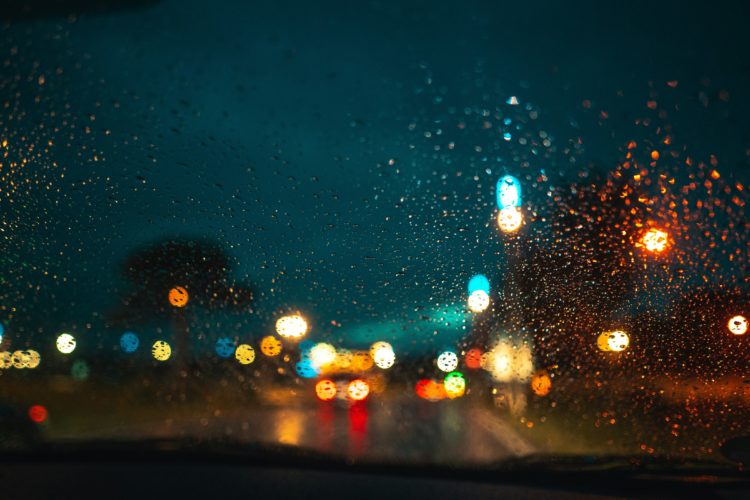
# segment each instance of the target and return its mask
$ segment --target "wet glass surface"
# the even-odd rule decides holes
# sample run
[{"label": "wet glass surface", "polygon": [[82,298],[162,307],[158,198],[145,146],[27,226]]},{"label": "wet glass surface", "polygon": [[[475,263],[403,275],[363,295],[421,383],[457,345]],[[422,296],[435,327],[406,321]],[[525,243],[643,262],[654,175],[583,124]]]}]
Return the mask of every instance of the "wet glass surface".
[{"label": "wet glass surface", "polygon": [[747,190],[750,174],[747,7],[725,2],[691,10],[678,3],[624,5],[397,2],[307,4],[303,2],[189,2],[42,3],[6,9],[0,31],[0,270],[0,419],[9,430],[0,448],[27,448],[41,442],[194,438],[202,442],[280,443],[363,460],[480,465],[525,455],[627,455],[724,461],[720,448],[727,440],[750,434],[748,245]]}]

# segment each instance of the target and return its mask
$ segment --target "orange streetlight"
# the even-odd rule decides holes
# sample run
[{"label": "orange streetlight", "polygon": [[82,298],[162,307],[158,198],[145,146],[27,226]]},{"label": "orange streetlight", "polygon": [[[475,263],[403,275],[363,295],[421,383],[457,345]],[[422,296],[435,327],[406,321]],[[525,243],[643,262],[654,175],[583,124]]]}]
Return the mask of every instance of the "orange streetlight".
[{"label": "orange streetlight", "polygon": [[660,253],[666,250],[669,244],[669,235],[666,231],[656,228],[652,228],[645,232],[640,241],[640,246],[644,246],[647,251],[654,253]]}]

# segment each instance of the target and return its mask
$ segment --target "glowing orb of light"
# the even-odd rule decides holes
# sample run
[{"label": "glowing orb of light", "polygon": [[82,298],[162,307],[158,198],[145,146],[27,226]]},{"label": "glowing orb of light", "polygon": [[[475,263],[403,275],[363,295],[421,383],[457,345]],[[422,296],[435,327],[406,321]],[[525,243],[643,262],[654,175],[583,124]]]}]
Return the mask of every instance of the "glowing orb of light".
[{"label": "glowing orb of light", "polygon": [[369,384],[365,381],[361,379],[355,379],[350,382],[347,387],[347,393],[350,398],[355,401],[361,401],[368,397],[370,390]]},{"label": "glowing orb of light", "polygon": [[470,310],[475,313],[480,313],[487,309],[490,303],[490,297],[485,291],[481,290],[477,290],[469,295],[468,300],[468,306]]},{"label": "glowing orb of light", "polygon": [[316,394],[319,399],[323,401],[329,401],[335,398],[337,392],[337,388],[335,383],[331,380],[327,379],[322,380],[318,381],[315,387]]},{"label": "glowing orb of light", "polygon": [[312,362],[312,366],[319,368],[333,363],[336,358],[336,348],[330,344],[321,342],[316,344],[310,351],[310,361]]},{"label": "glowing orb of light", "polygon": [[240,344],[235,351],[235,357],[240,364],[247,365],[252,363],[255,359],[255,351],[253,347],[247,344]]},{"label": "glowing orb of light", "polygon": [[27,355],[24,351],[18,350],[12,353],[11,358],[12,366],[17,369],[21,369],[26,368],[27,360]]},{"label": "glowing orb of light", "polygon": [[57,337],[56,342],[56,346],[59,352],[66,354],[70,354],[75,350],[76,346],[76,339],[70,334],[66,333],[62,333]]},{"label": "glowing orb of light", "polygon": [[451,372],[444,378],[443,385],[446,396],[450,399],[454,399],[464,395],[466,387],[466,382],[464,376],[459,372]]},{"label": "glowing orb of light", "polygon": [[521,207],[521,186],[518,179],[510,175],[505,175],[498,180],[496,187],[496,197],[498,209],[502,209],[510,207]]},{"label": "glowing orb of light", "polygon": [[669,236],[667,232],[655,228],[651,228],[645,233],[641,239],[641,243],[649,252],[656,253],[661,253],[667,248],[669,240]]},{"label": "glowing orb of light", "polygon": [[446,372],[451,372],[457,368],[459,360],[457,354],[451,351],[444,351],[438,356],[437,361],[437,366],[441,371]]},{"label": "glowing orb of light", "polygon": [[387,369],[393,366],[395,362],[395,355],[392,345],[386,342],[380,341],[373,344],[370,349],[370,353],[375,365],[382,369]]},{"label": "glowing orb of light", "polygon": [[90,369],[88,365],[85,360],[76,360],[71,367],[71,376],[74,380],[83,381],[89,378],[90,373]]},{"label": "glowing orb of light", "polygon": [[518,207],[511,206],[500,209],[497,216],[497,223],[500,230],[506,233],[512,233],[518,230],[521,226],[523,222],[523,215],[521,209]]},{"label": "glowing orb of light", "polygon": [[597,346],[600,351],[605,352],[610,351],[609,342],[608,343],[609,336],[609,332],[602,332],[597,338]]},{"label": "glowing orb of light", "polygon": [[168,342],[161,340],[157,340],[152,346],[152,355],[156,360],[161,361],[166,361],[171,357],[172,351],[170,344]]},{"label": "glowing orb of light", "polygon": [[33,422],[38,423],[42,423],[46,421],[48,417],[48,410],[44,406],[40,405],[33,405],[28,409],[28,413],[29,417]]},{"label": "glowing orb of light", "polygon": [[236,346],[234,341],[227,337],[221,337],[216,340],[215,346],[215,351],[219,357],[224,358],[229,358],[234,354]]},{"label": "glowing orb of light", "polygon": [[181,286],[176,286],[169,290],[168,295],[168,300],[170,304],[174,307],[181,308],[187,305],[189,300],[189,296],[188,292],[185,287]]},{"label": "glowing orb of light", "polygon": [[32,369],[38,367],[41,361],[41,356],[37,351],[33,350],[27,350],[25,359],[26,363],[26,367]]},{"label": "glowing orb of light", "polygon": [[320,368],[315,366],[311,359],[302,359],[295,364],[295,370],[300,377],[305,378],[314,378],[320,374]]},{"label": "glowing orb of light", "polygon": [[308,331],[308,323],[301,315],[297,314],[283,316],[278,319],[275,325],[276,331],[280,337],[294,340],[302,338]]},{"label": "glowing orb of light", "polygon": [[485,353],[480,356],[480,366],[491,374],[494,379],[501,382],[506,382],[514,380],[521,381],[525,381],[529,379],[533,372],[533,358],[530,347],[525,344],[513,344],[506,340],[500,340],[489,352]]},{"label": "glowing orb of light", "polygon": [[4,326],[1,322],[0,325],[0,342],[1,344],[3,340],[4,330]]},{"label": "glowing orb of light", "polygon": [[624,331],[619,330],[615,331],[601,333],[597,339],[597,347],[604,352],[620,352],[625,350],[628,348],[630,340],[628,335]]},{"label": "glowing orb of light", "polygon": [[127,353],[131,353],[135,352],[138,348],[140,344],[139,337],[135,333],[131,332],[124,332],[120,338],[120,346],[123,352]]},{"label": "glowing orb of light", "polygon": [[477,369],[481,367],[481,363],[482,351],[476,348],[472,348],[467,351],[464,357],[464,361],[467,368],[472,369]]},{"label": "glowing orb of light", "polygon": [[609,334],[608,343],[610,350],[615,352],[619,352],[623,351],[628,348],[630,340],[628,335],[622,331],[614,331]]},{"label": "glowing orb of light", "polygon": [[274,357],[280,354],[282,349],[282,345],[280,341],[274,337],[269,335],[263,338],[260,345],[261,352],[265,355],[269,357]]},{"label": "glowing orb of light", "polygon": [[488,362],[488,370],[495,379],[502,382],[510,381],[513,377],[513,348],[507,342],[501,342],[495,346],[490,354]]},{"label": "glowing orb of light", "polygon": [[727,326],[730,332],[735,335],[743,335],[747,332],[748,328],[748,319],[741,315],[738,315],[733,317],[728,321]]},{"label": "glowing orb of light", "polygon": [[369,353],[364,351],[355,351],[352,356],[351,368],[355,371],[365,371],[370,369],[373,365],[373,360]]},{"label": "glowing orb of light", "polygon": [[468,293],[471,294],[478,290],[484,291],[486,294],[490,294],[490,283],[488,279],[485,275],[481,274],[477,274],[470,279],[468,283]]},{"label": "glowing orb of light", "polygon": [[440,401],[446,397],[445,390],[442,383],[427,379],[420,379],[415,385],[415,393],[421,398],[433,402]]},{"label": "glowing orb of light", "polygon": [[531,379],[531,388],[534,393],[538,396],[542,397],[548,395],[550,391],[552,386],[552,382],[550,377],[545,370],[540,370],[533,375]]},{"label": "glowing orb of light", "polygon": [[12,354],[10,352],[4,351],[0,353],[0,369],[7,369],[13,366],[12,358]]}]

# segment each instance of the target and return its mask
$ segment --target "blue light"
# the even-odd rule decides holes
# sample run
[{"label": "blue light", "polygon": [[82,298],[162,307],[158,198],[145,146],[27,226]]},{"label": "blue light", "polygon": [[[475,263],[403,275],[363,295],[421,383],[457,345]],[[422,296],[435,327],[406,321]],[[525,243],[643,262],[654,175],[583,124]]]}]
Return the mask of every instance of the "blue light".
[{"label": "blue light", "polygon": [[120,339],[120,346],[123,351],[127,353],[132,353],[136,351],[139,346],[140,341],[138,337],[135,333],[131,332],[125,332]]},{"label": "blue light", "polygon": [[319,374],[319,370],[315,367],[310,359],[303,359],[295,364],[295,369],[299,376],[305,378],[314,378]]},{"label": "blue light", "polygon": [[501,209],[512,207],[521,207],[521,185],[518,179],[510,175],[505,175],[498,180],[496,188],[496,195],[498,208]]},{"label": "blue light", "polygon": [[234,352],[236,347],[234,342],[230,339],[226,337],[220,337],[216,342],[215,346],[215,350],[218,356],[225,358],[229,358]]},{"label": "blue light", "polygon": [[512,137],[510,132],[505,132],[503,135],[504,140],[506,141],[510,141]]},{"label": "blue light", "polygon": [[1,322],[0,325],[0,342],[1,344],[3,340],[4,330],[4,326]]},{"label": "blue light", "polygon": [[485,275],[481,274],[477,274],[470,279],[468,283],[468,293],[471,294],[477,290],[481,290],[489,294],[490,292],[490,283],[488,279]]}]

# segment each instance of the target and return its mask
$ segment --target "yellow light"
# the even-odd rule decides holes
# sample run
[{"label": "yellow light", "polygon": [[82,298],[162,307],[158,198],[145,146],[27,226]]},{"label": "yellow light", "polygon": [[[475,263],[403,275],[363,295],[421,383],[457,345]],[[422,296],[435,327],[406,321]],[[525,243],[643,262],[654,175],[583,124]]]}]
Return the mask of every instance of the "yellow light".
[{"label": "yellow light", "polygon": [[159,361],[166,361],[170,358],[172,350],[170,345],[166,341],[158,340],[152,345],[152,354],[155,359]]},{"label": "yellow light", "polygon": [[71,335],[67,333],[63,333],[58,336],[56,340],[56,346],[59,352],[66,354],[70,354],[75,350],[76,346],[76,339]]},{"label": "yellow light", "polygon": [[597,345],[600,350],[606,352],[610,351],[619,352],[626,350],[629,345],[629,336],[624,331],[619,330],[615,331],[601,333],[597,339]]},{"label": "yellow light", "polygon": [[33,369],[39,366],[41,359],[40,355],[37,351],[33,350],[26,350],[27,357],[28,355],[27,360],[26,367],[32,369]]},{"label": "yellow light", "polygon": [[518,344],[513,344],[506,340],[501,340],[488,352],[483,354],[480,359],[480,366],[491,374],[495,380],[502,382],[508,382],[513,380],[520,381],[525,381],[529,379],[533,372],[533,358],[531,350],[528,345],[522,343]]},{"label": "yellow light", "polygon": [[282,349],[282,345],[279,340],[272,336],[266,336],[261,340],[260,349],[263,354],[269,357],[274,357],[280,354]]},{"label": "yellow light", "polygon": [[327,343],[318,343],[310,349],[310,360],[313,365],[318,368],[331,364],[336,358],[336,349],[331,345]]},{"label": "yellow light", "polygon": [[28,361],[27,356],[23,351],[18,350],[13,353],[11,358],[13,367],[17,369],[22,369],[26,367]]},{"label": "yellow light", "polygon": [[502,209],[498,212],[497,221],[498,226],[503,232],[512,233],[516,231],[521,227],[523,220],[523,216],[520,207],[510,206]]},{"label": "yellow light", "polygon": [[355,379],[349,383],[347,389],[347,393],[351,399],[356,401],[360,401],[365,399],[369,393],[369,384],[363,380],[359,379]]},{"label": "yellow light", "polygon": [[641,240],[642,245],[649,251],[655,253],[663,252],[668,246],[669,237],[668,233],[660,229],[652,228],[647,231],[643,236]]},{"label": "yellow light", "polygon": [[741,315],[738,315],[733,317],[728,321],[727,326],[730,332],[735,335],[743,335],[747,332],[748,328],[748,319]]},{"label": "yellow light", "polygon": [[609,342],[609,332],[602,332],[597,338],[597,346],[600,351],[605,352],[610,351]]},{"label": "yellow light", "polygon": [[438,356],[437,361],[437,366],[441,371],[446,372],[451,372],[457,368],[459,362],[458,357],[455,352],[448,351],[444,351]]},{"label": "yellow light", "polygon": [[375,365],[382,369],[387,369],[393,366],[395,362],[395,354],[392,346],[386,342],[380,341],[373,344],[370,349],[370,353]]},{"label": "yellow light", "polygon": [[4,351],[0,353],[0,369],[7,369],[11,367],[13,363],[12,362],[12,357],[11,353]]},{"label": "yellow light", "polygon": [[255,359],[255,353],[254,349],[250,345],[244,344],[240,344],[235,351],[235,357],[241,364],[246,365],[253,363]]},{"label": "yellow light", "polygon": [[481,290],[476,290],[469,295],[468,302],[468,306],[471,311],[477,313],[483,312],[489,306],[490,300],[489,295],[485,291]]},{"label": "yellow light", "polygon": [[446,396],[450,399],[454,399],[464,395],[466,387],[466,382],[463,376],[457,372],[450,373],[444,379],[443,385]]},{"label": "yellow light", "polygon": [[308,332],[308,325],[306,320],[299,314],[289,315],[283,316],[277,320],[275,327],[278,334],[280,337],[296,340],[300,339]]},{"label": "yellow light", "polygon": [[508,343],[502,342],[496,345],[490,354],[489,367],[489,371],[496,380],[504,382],[512,380],[513,372],[513,349]]}]

